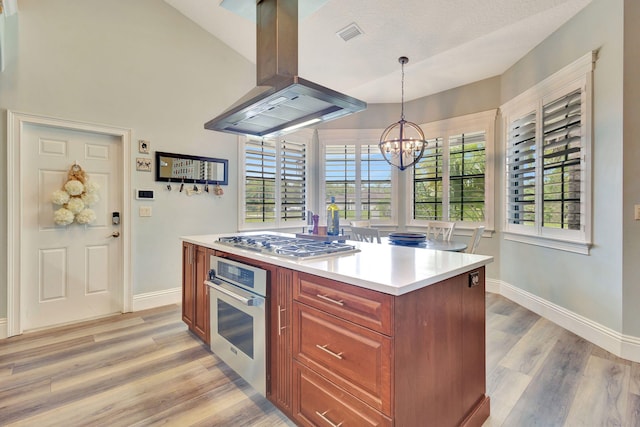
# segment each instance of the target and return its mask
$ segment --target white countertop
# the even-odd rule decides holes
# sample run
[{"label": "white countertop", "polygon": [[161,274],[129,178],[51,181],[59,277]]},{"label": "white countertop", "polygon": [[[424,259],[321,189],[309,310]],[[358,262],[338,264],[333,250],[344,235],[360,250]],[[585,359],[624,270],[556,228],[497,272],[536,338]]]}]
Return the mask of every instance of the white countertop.
[{"label": "white countertop", "polygon": [[[303,260],[284,258],[230,246],[217,242],[220,236],[257,233],[230,233],[211,235],[197,235],[180,237],[183,241],[214,249],[263,261],[275,265],[328,278],[393,295],[401,295],[483,266],[493,261],[493,257],[483,255],[441,251],[422,248],[415,248],[381,244],[349,241],[349,244],[354,244],[361,252]],[[270,233],[293,237],[291,234],[277,233]]]}]

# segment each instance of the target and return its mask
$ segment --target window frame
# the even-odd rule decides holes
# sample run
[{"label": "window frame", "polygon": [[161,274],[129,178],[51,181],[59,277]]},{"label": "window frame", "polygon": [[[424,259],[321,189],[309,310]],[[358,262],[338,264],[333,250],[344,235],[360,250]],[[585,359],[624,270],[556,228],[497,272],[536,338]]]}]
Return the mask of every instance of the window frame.
[{"label": "window frame", "polygon": [[272,229],[282,229],[301,228],[306,226],[307,222],[306,218],[300,220],[286,221],[282,221],[282,208],[281,204],[282,200],[281,194],[282,188],[282,169],[281,146],[283,142],[288,142],[305,145],[305,205],[304,209],[305,215],[309,208],[312,197],[311,191],[312,186],[311,177],[311,173],[314,163],[313,153],[311,141],[312,137],[305,132],[298,132],[278,138],[262,138],[267,141],[272,141],[276,143],[275,172],[275,180],[274,184],[275,194],[275,204],[274,221],[264,222],[245,222],[246,214],[246,168],[245,147],[247,142],[261,140],[254,137],[244,136],[239,136],[238,153],[239,164],[238,171],[239,192],[238,203],[238,210],[239,214],[238,223],[238,230],[243,231]]},{"label": "window frame", "polygon": [[[319,180],[318,199],[320,206],[320,221],[326,221],[326,213],[324,207],[324,202],[327,198],[325,182],[326,182],[326,172],[323,162],[325,158],[327,145],[356,145],[354,146],[378,145],[380,136],[384,129],[326,129],[324,130],[318,130],[319,146],[319,163],[318,172]],[[370,224],[377,226],[398,226],[398,198],[397,191],[393,191],[399,184],[397,168],[390,165],[391,171],[391,219],[384,221],[375,220]],[[360,162],[356,162],[355,185],[356,189],[361,189],[361,169]],[[356,156],[359,160],[362,156]]]},{"label": "window frame", "polygon": [[[448,217],[443,219],[448,221],[450,183],[449,158],[450,154],[449,141],[451,137],[467,133],[473,133],[481,131],[485,132],[485,193],[484,201],[485,207],[484,222],[456,221],[456,229],[471,229],[478,226],[485,226],[485,231],[490,232],[495,230],[494,212],[495,198],[494,192],[495,182],[495,134],[497,109],[485,111],[424,124],[420,125],[427,139],[443,138],[443,170],[448,171],[443,177],[443,211]],[[413,173],[407,173],[404,180],[406,199],[406,225],[413,227],[425,227],[430,220],[414,219]]]},{"label": "window frame", "polygon": [[[508,240],[588,255],[592,244],[592,190],[592,122],[593,71],[597,52],[590,52],[509,101],[501,106],[505,155],[504,162],[505,174],[503,215],[504,213],[504,238]],[[584,220],[580,230],[574,230],[546,227],[542,227],[543,202],[542,198],[543,172],[542,158],[539,154],[543,149],[542,121],[544,106],[578,89],[582,90],[581,131],[581,192],[584,200],[580,201],[581,210]],[[535,209],[536,213],[534,226],[509,223],[508,211],[510,206],[509,195],[509,170],[508,157],[510,124],[531,112],[535,113],[536,120],[535,143],[536,156],[535,179]]]}]

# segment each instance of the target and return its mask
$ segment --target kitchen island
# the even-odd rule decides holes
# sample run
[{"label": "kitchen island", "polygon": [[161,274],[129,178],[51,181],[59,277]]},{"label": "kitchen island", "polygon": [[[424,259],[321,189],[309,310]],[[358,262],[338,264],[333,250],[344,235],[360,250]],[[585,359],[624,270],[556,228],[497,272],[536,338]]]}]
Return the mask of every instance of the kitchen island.
[{"label": "kitchen island", "polygon": [[[481,426],[489,414],[489,399],[485,394],[485,341],[484,266],[492,261],[492,257],[368,243],[352,242],[357,252],[306,259],[294,259],[221,244],[216,234],[183,237],[184,286],[183,313],[186,308],[185,322],[192,328],[195,312],[206,314],[209,300],[200,297],[202,307],[196,309],[199,292],[194,290],[198,285],[197,271],[206,272],[209,266],[192,265],[194,257],[189,254],[200,251],[264,269],[268,271],[267,350],[267,397],[298,425],[413,426]],[[197,321],[204,326],[208,318]],[[201,336],[206,342],[207,330]]]}]

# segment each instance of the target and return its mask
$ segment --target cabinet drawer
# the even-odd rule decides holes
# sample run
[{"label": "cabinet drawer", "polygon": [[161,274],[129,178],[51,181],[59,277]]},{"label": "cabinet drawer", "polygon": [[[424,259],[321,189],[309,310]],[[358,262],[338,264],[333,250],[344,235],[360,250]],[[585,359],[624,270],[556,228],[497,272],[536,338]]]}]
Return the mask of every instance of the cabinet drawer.
[{"label": "cabinet drawer", "polygon": [[387,294],[329,280],[321,277],[300,273],[294,289],[294,299],[317,308],[387,335],[392,335],[392,317],[393,297]]},{"label": "cabinet drawer", "polygon": [[392,421],[384,415],[365,404],[329,382],[309,369],[298,363],[294,363],[294,389],[298,391],[294,398],[294,418],[304,426],[353,426],[364,427],[383,426],[388,427],[392,426]]},{"label": "cabinet drawer", "polygon": [[386,414],[391,414],[391,378],[392,340],[388,337],[299,303],[294,303],[294,328],[293,353],[295,359],[309,367],[374,408]]}]

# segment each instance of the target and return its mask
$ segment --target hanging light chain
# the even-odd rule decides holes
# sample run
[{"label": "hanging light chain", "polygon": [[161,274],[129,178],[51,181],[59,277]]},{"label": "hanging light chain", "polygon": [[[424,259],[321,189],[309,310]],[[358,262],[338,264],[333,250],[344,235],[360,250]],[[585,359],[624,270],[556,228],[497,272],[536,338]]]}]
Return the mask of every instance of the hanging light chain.
[{"label": "hanging light chain", "polygon": [[401,59],[400,57],[401,69],[401,120],[405,120],[404,111],[404,75],[405,77],[404,70],[404,66],[405,62],[403,60],[403,56]]}]

